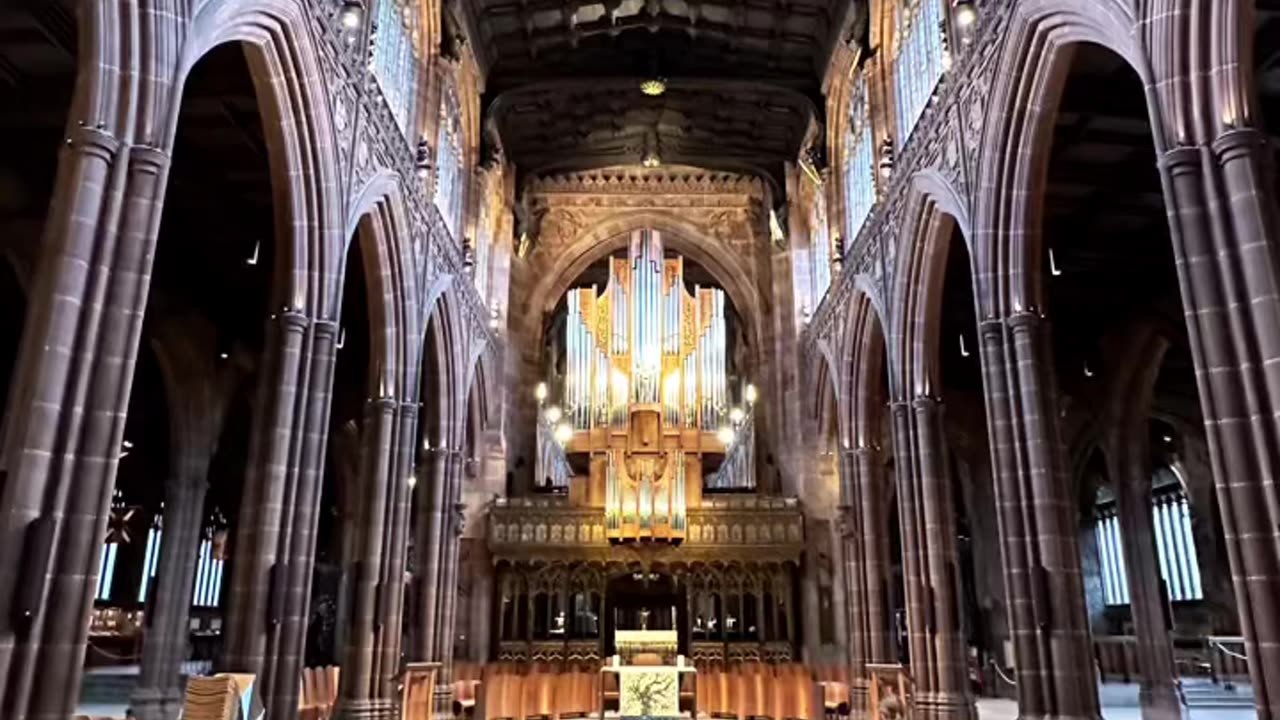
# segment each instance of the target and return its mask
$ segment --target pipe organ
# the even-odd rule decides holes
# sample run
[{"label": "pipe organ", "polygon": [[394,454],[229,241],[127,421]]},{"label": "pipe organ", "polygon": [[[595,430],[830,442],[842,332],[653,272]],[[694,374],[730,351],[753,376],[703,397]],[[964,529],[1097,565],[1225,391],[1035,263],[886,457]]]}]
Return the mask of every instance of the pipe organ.
[{"label": "pipe organ", "polygon": [[719,288],[695,288],[692,294],[685,290],[682,256],[664,257],[661,235],[658,231],[634,231],[627,258],[611,258],[608,284],[602,293],[594,286],[570,290],[567,298],[565,406],[574,430],[627,426],[629,406],[653,406],[661,411],[665,427],[716,431],[726,425],[728,408],[725,294]]},{"label": "pipe organ", "polygon": [[589,477],[570,479],[569,495],[576,503],[604,507],[607,538],[615,542],[638,540],[681,542],[686,534],[686,508],[701,502],[704,453],[726,453],[731,429],[727,370],[729,361],[724,290],[704,286],[686,290],[683,257],[666,255],[660,231],[636,230],[629,239],[627,256],[608,259],[608,283],[602,291],[595,285],[568,291],[562,425],[566,451],[589,456]]}]

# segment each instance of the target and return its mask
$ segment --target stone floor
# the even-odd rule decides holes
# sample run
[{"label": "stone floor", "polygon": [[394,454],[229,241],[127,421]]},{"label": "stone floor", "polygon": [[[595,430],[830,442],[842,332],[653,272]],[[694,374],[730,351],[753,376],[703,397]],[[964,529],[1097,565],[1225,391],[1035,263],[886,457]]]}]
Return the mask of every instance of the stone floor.
[{"label": "stone floor", "polygon": [[[1138,688],[1137,684],[1105,683],[1098,688],[1104,720],[1141,720],[1142,716],[1138,698]],[[1204,707],[1194,706],[1188,712],[1188,720],[1256,720],[1256,711],[1251,707]],[[1018,714],[1017,702],[1011,700],[985,698],[977,700],[978,720],[1017,720]],[[1239,686],[1234,694],[1244,703],[1253,697],[1249,686]],[[1184,690],[1190,692],[1198,688],[1201,683],[1196,681],[1184,681]]]}]

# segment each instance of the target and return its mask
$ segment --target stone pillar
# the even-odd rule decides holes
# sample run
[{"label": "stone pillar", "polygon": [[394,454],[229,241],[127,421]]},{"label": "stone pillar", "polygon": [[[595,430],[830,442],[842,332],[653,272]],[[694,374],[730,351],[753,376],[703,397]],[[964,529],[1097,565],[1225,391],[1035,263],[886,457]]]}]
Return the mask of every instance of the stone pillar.
[{"label": "stone pillar", "polygon": [[1280,397],[1280,376],[1273,371],[1280,356],[1280,288],[1274,188],[1266,171],[1268,144],[1259,129],[1247,128],[1226,131],[1209,147],[1180,147],[1166,152],[1160,162],[1192,351],[1246,651],[1259,719],[1280,718],[1280,630],[1274,609],[1280,604],[1280,486],[1273,481],[1280,460],[1280,428],[1273,422],[1275,398]]},{"label": "stone pillar", "polygon": [[145,620],[140,677],[131,698],[132,710],[139,720],[174,720],[180,715],[183,699],[179,669],[186,656],[189,633],[189,621],[201,536],[203,508],[208,485],[207,479],[213,449],[209,447],[208,452],[188,451],[175,461],[175,475],[166,488],[157,578],[154,588],[155,599]]},{"label": "stone pillar", "polygon": [[1059,431],[1057,401],[1048,326],[1037,313],[1019,313],[1005,321],[991,320],[981,323],[983,370],[999,534],[1003,553],[1006,601],[1010,616],[1010,635],[1015,649],[1017,690],[1020,714],[1027,717],[1099,719],[1100,715],[1091,643],[1080,566],[1075,505]]},{"label": "stone pillar", "polygon": [[144,311],[162,192],[169,165],[169,155],[152,147],[128,146],[106,131],[82,124],[71,131],[62,153],[38,270],[31,289],[28,315],[6,415],[24,421],[7,423],[0,455],[3,495],[0,499],[0,715],[9,720],[60,720],[73,713],[81,675],[94,592]]},{"label": "stone pillar", "polygon": [[1156,551],[1151,502],[1151,471],[1146,428],[1144,422],[1140,439],[1134,432],[1126,440],[1134,445],[1121,451],[1123,463],[1113,463],[1118,471],[1112,473],[1117,502],[1117,512],[1121,533],[1131,612],[1137,638],[1138,662],[1141,673],[1140,701],[1144,718],[1148,720],[1175,720],[1188,715],[1181,695],[1170,636],[1172,630],[1169,606]]},{"label": "stone pillar", "polygon": [[871,446],[841,449],[840,466],[845,504],[842,510],[842,531],[848,599],[847,607],[851,671],[851,708],[854,714],[862,715],[867,710],[868,692],[867,663],[890,662],[888,623],[886,615],[887,528],[884,495],[883,465],[879,461],[879,452]]},{"label": "stone pillar", "polygon": [[920,396],[909,402],[893,403],[895,449],[899,471],[899,510],[902,528],[911,671],[916,684],[916,706],[920,720],[968,720],[976,716],[969,685],[959,605],[956,536],[951,484],[948,470],[940,400]]},{"label": "stone pillar", "polygon": [[465,522],[465,506],[461,501],[463,458],[461,454],[454,452],[447,463],[449,483],[446,522],[441,543],[442,556],[440,581],[436,592],[441,596],[439,620],[436,633],[437,643],[437,657],[442,664],[441,677],[443,682],[452,681],[452,661],[454,649],[456,608],[458,597],[458,570],[460,544]]},{"label": "stone pillar", "polygon": [[[407,571],[407,555],[412,487],[417,484],[414,465],[417,440],[418,406],[415,400],[400,403],[397,426],[398,438],[394,447],[389,519],[390,532],[386,534],[384,547],[387,559],[383,567],[382,583],[384,590],[381,595],[382,603],[378,616],[382,624],[379,647],[380,658],[375,669],[376,689],[379,697],[394,701],[398,696],[395,679],[401,669],[403,624]],[[413,486],[408,480],[414,476]]]},{"label": "stone pillar", "polygon": [[437,590],[441,564],[441,533],[444,526],[448,455],[442,448],[424,450],[422,466],[429,468],[426,486],[418,488],[419,498],[416,546],[417,552],[416,579],[418,586],[417,630],[415,634],[414,659],[421,661],[439,660],[436,651],[436,629],[441,597]]},{"label": "stone pillar", "polygon": [[388,703],[382,703],[375,688],[374,667],[378,632],[382,624],[378,615],[381,593],[387,590],[381,583],[386,546],[384,537],[391,529],[387,525],[388,498],[392,491],[391,465],[396,416],[396,401],[385,397],[366,401],[362,428],[361,475],[356,532],[356,552],[354,566],[343,569],[351,578],[354,587],[345,644],[342,650],[341,674],[337,716],[345,720],[389,717],[392,709]]},{"label": "stone pillar", "polygon": [[269,717],[287,717],[296,712],[305,639],[321,474],[334,369],[336,326],[330,321],[311,322],[299,312],[287,311],[278,316],[276,331],[271,333],[250,452],[250,465],[236,540],[223,666],[227,671],[256,673],[259,692]]}]

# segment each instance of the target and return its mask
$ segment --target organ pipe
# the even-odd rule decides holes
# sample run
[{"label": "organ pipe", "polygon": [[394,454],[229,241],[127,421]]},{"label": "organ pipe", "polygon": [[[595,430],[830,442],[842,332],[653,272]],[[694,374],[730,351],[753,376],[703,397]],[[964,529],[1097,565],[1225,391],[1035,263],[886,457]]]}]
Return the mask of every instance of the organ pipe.
[{"label": "organ pipe", "polygon": [[634,233],[628,245],[628,257],[610,260],[608,284],[602,292],[595,286],[569,291],[566,334],[566,415],[577,431],[599,426],[624,429],[631,403],[660,405],[664,424],[673,428],[682,426],[712,432],[725,425],[727,414],[727,346],[724,292],[717,288],[695,287],[692,294],[685,290],[683,257],[665,257],[661,233],[644,229]]}]

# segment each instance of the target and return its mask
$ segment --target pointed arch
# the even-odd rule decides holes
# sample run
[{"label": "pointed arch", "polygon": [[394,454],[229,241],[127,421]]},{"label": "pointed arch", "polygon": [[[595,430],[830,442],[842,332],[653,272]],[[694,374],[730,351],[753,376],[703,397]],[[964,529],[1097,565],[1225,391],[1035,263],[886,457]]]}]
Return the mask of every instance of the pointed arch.
[{"label": "pointed arch", "polygon": [[[1117,0],[1101,0],[1085,10],[1083,5],[1065,0],[1027,0],[1014,6],[999,65],[1021,71],[997,73],[989,104],[991,108],[983,134],[974,214],[972,252],[979,318],[992,318],[1043,307],[1043,291],[1039,275],[1042,222],[1042,203],[1058,109],[1076,46],[1082,42],[1100,45],[1120,56],[1138,75],[1151,94],[1152,73],[1133,35],[1134,19],[1128,5]],[[1151,123],[1158,148],[1165,147],[1161,122],[1154,116]]]},{"label": "pointed arch", "polygon": [[[311,27],[313,21],[304,5],[276,0],[209,0],[196,11],[183,52],[177,86],[181,88],[195,63],[217,45],[242,42],[259,99],[269,160],[273,170],[278,251],[274,286],[277,302],[317,318],[331,318],[337,313],[338,290],[330,280],[341,274],[344,220],[333,125],[329,110],[329,97]],[[180,103],[172,103],[164,129],[164,147],[171,147],[176,133]]]},{"label": "pointed arch", "polygon": [[[913,189],[907,204],[906,224],[894,277],[891,304],[896,309],[888,333],[890,363],[889,382],[891,396],[896,400],[934,396],[940,387],[940,373],[938,365],[938,342],[943,286],[953,230],[962,226],[955,216],[946,210],[960,195],[952,191],[935,195],[929,188],[933,181],[928,174],[922,174],[924,181]],[[970,267],[976,285],[982,285],[982,277]],[[961,234],[967,244],[969,236]]]}]

